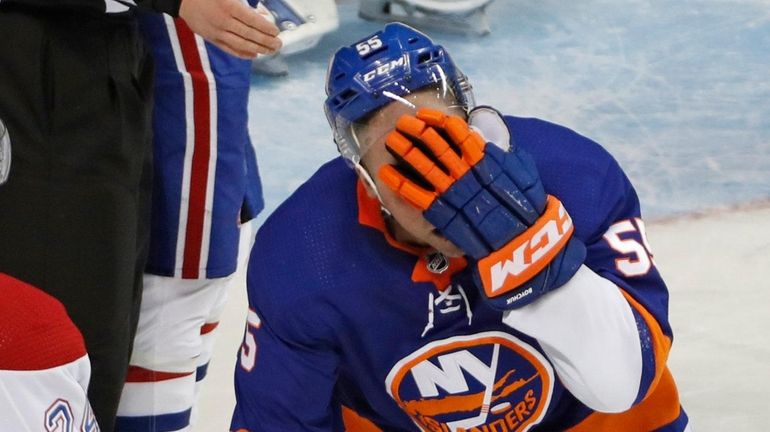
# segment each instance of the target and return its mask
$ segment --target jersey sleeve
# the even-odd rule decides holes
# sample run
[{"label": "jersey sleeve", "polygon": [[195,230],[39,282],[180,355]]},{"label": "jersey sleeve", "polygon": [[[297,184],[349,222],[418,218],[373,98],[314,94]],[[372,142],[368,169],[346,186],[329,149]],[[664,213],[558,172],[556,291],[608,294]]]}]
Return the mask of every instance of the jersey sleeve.
[{"label": "jersey sleeve", "polygon": [[12,431],[42,430],[43,424],[46,430],[81,430],[87,432],[99,430],[87,397],[91,368],[82,336],[67,314],[63,305],[50,295],[28,284],[0,272],[0,389],[0,429]]},{"label": "jersey sleeve", "polygon": [[99,430],[86,394],[90,375],[90,361],[86,355],[73,362],[43,370],[0,370],[0,414],[3,430],[23,431],[41,430],[41,423],[45,424],[45,430],[81,430],[87,432]]},{"label": "jersey sleeve", "polygon": [[650,394],[664,373],[668,353],[671,343],[671,331],[667,317],[668,291],[653,262],[646,239],[637,196],[629,181],[616,162],[607,156],[608,166],[603,177],[599,177],[598,195],[583,194],[583,207],[577,210],[580,220],[595,220],[593,225],[582,222],[582,240],[587,244],[586,262],[567,284],[531,305],[506,313],[503,322],[537,339],[554,365],[562,381],[574,396],[593,410],[608,413],[620,413],[638,404]]},{"label": "jersey sleeve", "polygon": [[606,176],[602,202],[596,207],[607,213],[595,236],[586,242],[588,252],[585,265],[602,277],[616,285],[631,307],[638,329],[642,353],[642,376],[635,404],[640,402],[653,391],[664,372],[673,337],[668,318],[668,289],[656,267],[646,236],[645,225],[641,216],[639,200],[633,186],[616,162],[612,160]]},{"label": "jersey sleeve", "polygon": [[260,254],[258,245],[253,253],[249,273],[249,297],[250,305],[244,337],[236,367],[235,380],[236,405],[231,426],[232,431],[267,432],[301,431],[322,432],[339,430],[340,419],[339,408],[333,401],[333,394],[339,361],[337,354],[324,334],[325,325],[317,304],[311,300],[292,299],[288,304],[283,298],[275,302],[270,301],[270,292],[279,284],[284,291],[291,288],[266,275],[258,259],[253,258]]}]

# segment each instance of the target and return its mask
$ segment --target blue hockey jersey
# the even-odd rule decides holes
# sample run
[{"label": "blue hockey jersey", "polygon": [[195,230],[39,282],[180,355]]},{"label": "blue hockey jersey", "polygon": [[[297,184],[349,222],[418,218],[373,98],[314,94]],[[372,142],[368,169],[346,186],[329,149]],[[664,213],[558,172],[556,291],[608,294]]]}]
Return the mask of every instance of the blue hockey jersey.
[{"label": "blue hockey jersey", "polygon": [[[268,219],[257,235],[248,270],[249,315],[235,376],[237,402],[231,430],[262,431],[472,431],[476,432],[541,431],[684,431],[688,421],[665,363],[673,336],[668,321],[668,293],[649,252],[636,193],[616,161],[598,144],[566,128],[536,119],[505,117],[514,145],[521,146],[534,157],[547,192],[559,198],[572,216],[576,236],[587,245],[586,272],[609,287],[629,312],[632,338],[641,364],[626,411],[609,415],[589,408],[590,391],[580,392],[581,370],[570,370],[541,329],[555,327],[557,336],[576,347],[602,346],[602,338],[614,331],[614,324],[582,328],[558,327],[572,319],[569,307],[563,314],[542,315],[543,304],[575,288],[562,287],[536,302],[506,315],[487,306],[474,286],[464,258],[450,259],[447,271],[433,274],[427,265],[435,258],[419,248],[398,243],[389,235],[377,201],[368,197],[353,171],[339,157],[323,166]],[[612,351],[583,360],[588,375],[613,375]],[[600,320],[609,310],[594,310],[589,297],[586,314]],[[541,321],[517,327],[521,314],[531,314]]]}]

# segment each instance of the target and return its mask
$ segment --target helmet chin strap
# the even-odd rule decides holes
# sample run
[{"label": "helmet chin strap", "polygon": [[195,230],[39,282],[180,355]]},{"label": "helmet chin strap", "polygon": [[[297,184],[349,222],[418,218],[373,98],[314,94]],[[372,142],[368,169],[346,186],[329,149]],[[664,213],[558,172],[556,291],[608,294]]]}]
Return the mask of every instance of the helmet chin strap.
[{"label": "helmet chin strap", "polygon": [[391,212],[385,207],[382,198],[374,181],[366,169],[358,162],[354,162],[354,169],[359,175],[366,183],[369,187],[375,194],[377,198],[380,203],[381,210],[383,214],[387,217],[392,216]]}]

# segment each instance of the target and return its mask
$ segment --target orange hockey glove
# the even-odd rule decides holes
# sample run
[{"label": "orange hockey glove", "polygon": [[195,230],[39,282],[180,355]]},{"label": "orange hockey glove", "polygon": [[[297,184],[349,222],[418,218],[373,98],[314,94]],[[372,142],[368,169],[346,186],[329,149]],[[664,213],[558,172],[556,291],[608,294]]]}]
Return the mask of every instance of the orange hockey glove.
[{"label": "orange hockey glove", "polygon": [[572,220],[559,200],[545,192],[533,159],[522,149],[503,150],[494,144],[488,143],[461,118],[430,109],[420,109],[416,116],[402,116],[394,129],[386,138],[386,146],[399,160],[399,166],[385,165],[377,174],[389,187],[413,205],[423,210],[423,214],[441,233],[464,251],[473,260],[475,281],[486,299],[496,309],[507,310],[523,306],[567,282],[581,265],[585,257],[585,246],[573,236]]}]

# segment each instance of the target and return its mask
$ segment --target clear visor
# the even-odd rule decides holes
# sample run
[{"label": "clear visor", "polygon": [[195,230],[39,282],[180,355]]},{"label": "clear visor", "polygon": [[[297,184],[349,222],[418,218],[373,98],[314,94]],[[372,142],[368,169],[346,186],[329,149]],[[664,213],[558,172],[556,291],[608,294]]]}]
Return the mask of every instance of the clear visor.
[{"label": "clear visor", "polygon": [[467,95],[456,96],[452,88],[442,82],[427,86],[413,92],[407,92],[401,95],[395,92],[384,90],[380,95],[390,100],[386,104],[357,121],[351,122],[341,116],[335,118],[335,138],[341,154],[352,165],[358,164],[366,151],[376,144],[384,141],[387,134],[394,129],[397,121],[402,115],[413,115],[421,108],[432,108],[451,114],[466,117],[468,112],[472,107],[472,102]]}]

